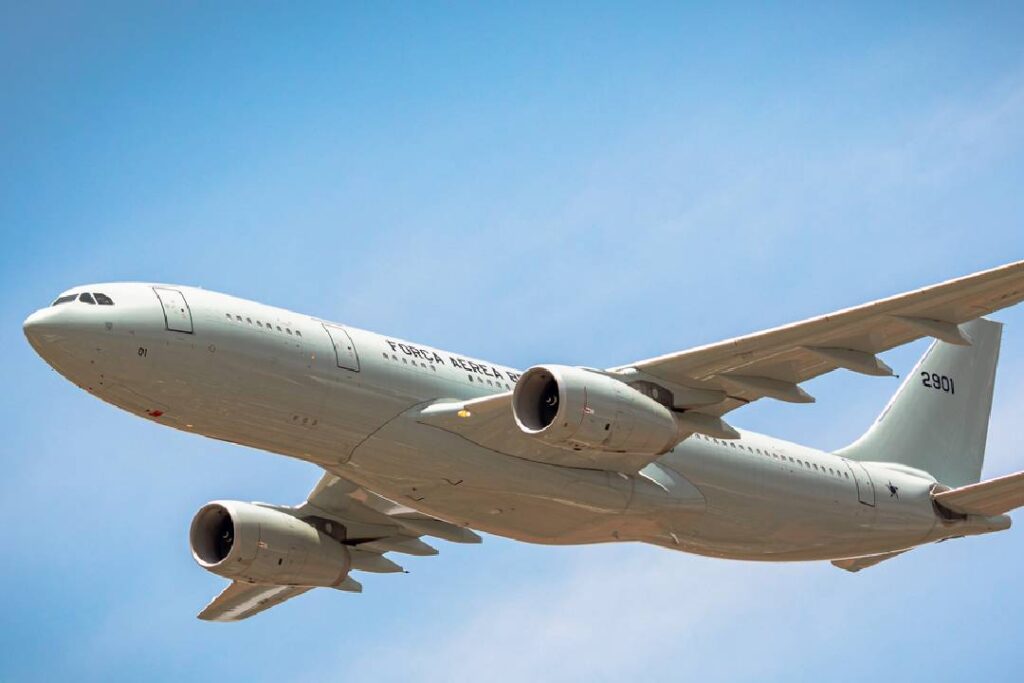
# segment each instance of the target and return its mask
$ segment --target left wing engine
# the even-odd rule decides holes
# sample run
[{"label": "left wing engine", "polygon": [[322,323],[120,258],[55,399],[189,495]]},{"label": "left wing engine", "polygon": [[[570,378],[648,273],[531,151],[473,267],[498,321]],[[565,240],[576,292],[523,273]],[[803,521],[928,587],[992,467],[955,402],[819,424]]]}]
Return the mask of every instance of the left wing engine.
[{"label": "left wing engine", "polygon": [[332,474],[325,474],[303,504],[293,507],[231,501],[214,501],[202,507],[192,521],[189,544],[198,565],[233,582],[198,615],[200,619],[212,621],[237,621],[251,616],[316,587],[329,587],[351,592],[361,592],[363,586],[349,575],[354,571],[389,573],[405,571],[384,554],[392,552],[420,556],[437,554],[437,550],[421,540],[420,536],[432,536],[459,543],[478,543],[481,538],[467,528],[428,516],[388,500]]},{"label": "left wing engine", "polygon": [[331,587],[340,585],[347,577],[352,561],[349,549],[339,541],[304,521],[286,513],[274,509],[237,501],[215,501],[204,506],[194,517],[190,531],[190,543],[194,559],[205,569],[226,578],[251,583]]}]

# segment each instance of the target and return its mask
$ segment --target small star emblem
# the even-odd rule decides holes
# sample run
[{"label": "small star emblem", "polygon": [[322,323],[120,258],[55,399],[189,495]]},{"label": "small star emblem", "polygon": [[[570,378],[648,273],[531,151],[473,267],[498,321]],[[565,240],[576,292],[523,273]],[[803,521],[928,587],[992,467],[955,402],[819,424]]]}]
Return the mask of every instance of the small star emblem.
[{"label": "small star emblem", "polygon": [[891,481],[888,482],[887,487],[890,493],[890,497],[894,497],[898,499],[899,497],[898,492],[899,488],[897,486],[893,485]]}]

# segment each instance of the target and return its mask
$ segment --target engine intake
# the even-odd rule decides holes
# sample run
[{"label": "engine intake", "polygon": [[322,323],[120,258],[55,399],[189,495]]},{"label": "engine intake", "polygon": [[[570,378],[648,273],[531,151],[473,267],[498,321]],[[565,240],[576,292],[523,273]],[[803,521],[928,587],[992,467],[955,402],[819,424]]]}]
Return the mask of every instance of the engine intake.
[{"label": "engine intake", "polygon": [[235,501],[214,501],[202,507],[193,518],[190,530],[190,544],[194,560],[205,569],[228,579],[282,585],[321,586],[335,586],[344,581],[351,567],[351,558],[347,547],[305,522],[284,512],[253,504]]},{"label": "engine intake", "polygon": [[591,370],[559,365],[545,365],[530,368],[517,381],[512,400],[513,413],[517,424],[524,433],[556,446],[574,449],[587,448],[610,452],[642,453],[656,455],[666,452],[674,446],[682,432],[671,410],[621,381]]}]

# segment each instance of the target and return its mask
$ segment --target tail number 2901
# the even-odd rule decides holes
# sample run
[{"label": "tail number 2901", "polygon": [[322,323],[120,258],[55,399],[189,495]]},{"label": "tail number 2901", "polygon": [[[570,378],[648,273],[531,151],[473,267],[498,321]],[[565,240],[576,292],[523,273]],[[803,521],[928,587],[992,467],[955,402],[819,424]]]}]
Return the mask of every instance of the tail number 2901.
[{"label": "tail number 2901", "polygon": [[941,375],[924,371],[919,374],[921,374],[922,382],[924,387],[942,391],[955,395],[955,384],[953,378],[945,375]]}]

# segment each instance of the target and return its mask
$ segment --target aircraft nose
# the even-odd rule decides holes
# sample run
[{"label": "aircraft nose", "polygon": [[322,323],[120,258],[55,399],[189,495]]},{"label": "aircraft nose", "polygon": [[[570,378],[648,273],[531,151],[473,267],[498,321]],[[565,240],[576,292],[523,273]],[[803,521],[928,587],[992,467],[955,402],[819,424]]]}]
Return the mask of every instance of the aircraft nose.
[{"label": "aircraft nose", "polygon": [[23,323],[23,331],[29,342],[41,355],[53,348],[74,342],[78,339],[78,332],[82,330],[85,322],[71,312],[63,310],[59,307],[48,307],[32,313]]},{"label": "aircraft nose", "polygon": [[44,341],[44,337],[52,334],[57,331],[57,325],[54,324],[52,311],[49,308],[36,311],[27,317],[23,323],[23,331],[28,340],[34,345]]}]

